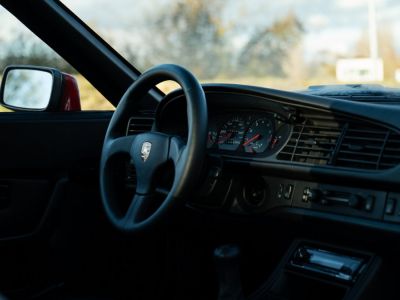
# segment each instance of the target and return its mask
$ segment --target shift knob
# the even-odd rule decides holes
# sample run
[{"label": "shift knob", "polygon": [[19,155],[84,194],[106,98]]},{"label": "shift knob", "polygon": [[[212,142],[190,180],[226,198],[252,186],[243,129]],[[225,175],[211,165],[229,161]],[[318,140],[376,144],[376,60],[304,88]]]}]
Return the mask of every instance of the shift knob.
[{"label": "shift knob", "polygon": [[244,299],[240,277],[240,260],[239,262],[240,254],[240,248],[236,245],[225,245],[219,247],[215,249],[214,253],[214,257],[219,283],[219,287],[218,300],[242,300]]}]

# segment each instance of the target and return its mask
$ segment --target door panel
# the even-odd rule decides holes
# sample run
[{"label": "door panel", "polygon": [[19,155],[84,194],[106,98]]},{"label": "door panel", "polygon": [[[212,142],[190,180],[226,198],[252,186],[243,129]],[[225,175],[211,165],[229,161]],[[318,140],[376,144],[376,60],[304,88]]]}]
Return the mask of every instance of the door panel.
[{"label": "door panel", "polygon": [[4,146],[0,148],[0,239],[7,237],[27,234],[35,230],[49,203],[54,187],[61,178],[96,181],[104,134],[112,113],[96,112],[80,113],[12,113],[0,115],[0,134]]},{"label": "door panel", "polygon": [[62,172],[69,171],[84,164],[98,163],[105,131],[112,114],[111,112],[82,112],[74,113],[6,113],[0,115],[0,136],[4,146],[0,147],[0,176],[7,175],[14,171],[18,175],[23,175],[22,171],[30,172],[36,175],[49,173],[53,175],[55,171]]},{"label": "door panel", "polygon": [[99,222],[106,228],[110,227],[102,213],[98,189],[98,168],[103,140],[112,112],[80,112],[76,113],[0,113],[0,135],[2,142],[0,149],[0,260],[3,269],[0,275],[0,290],[16,295],[28,295],[50,284],[57,284],[57,278],[63,278],[72,264],[61,263],[68,261],[73,262],[77,265],[82,265],[82,251],[74,251],[70,249],[79,249],[79,244],[89,244],[95,247],[96,243],[101,243],[100,232],[105,235],[105,229],[100,229]]},{"label": "door panel", "polygon": [[38,225],[48,203],[47,199],[50,197],[50,184],[48,180],[37,180],[33,179],[29,180],[21,179],[6,179],[0,181],[0,239],[25,235],[32,232]]}]

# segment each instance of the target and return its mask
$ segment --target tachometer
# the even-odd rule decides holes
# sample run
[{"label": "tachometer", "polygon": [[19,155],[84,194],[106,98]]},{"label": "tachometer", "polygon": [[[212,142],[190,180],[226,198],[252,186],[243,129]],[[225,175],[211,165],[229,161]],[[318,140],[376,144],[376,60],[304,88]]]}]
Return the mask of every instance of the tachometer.
[{"label": "tachometer", "polygon": [[222,127],[220,133],[218,137],[218,147],[220,150],[231,151],[236,151],[239,147],[241,145],[245,131],[246,123],[242,118],[238,117],[234,117],[226,122]]},{"label": "tachometer", "polygon": [[261,153],[265,151],[268,147],[271,141],[273,133],[273,124],[270,119],[266,118],[260,118],[253,122],[250,126],[244,138],[243,146],[246,153]]}]

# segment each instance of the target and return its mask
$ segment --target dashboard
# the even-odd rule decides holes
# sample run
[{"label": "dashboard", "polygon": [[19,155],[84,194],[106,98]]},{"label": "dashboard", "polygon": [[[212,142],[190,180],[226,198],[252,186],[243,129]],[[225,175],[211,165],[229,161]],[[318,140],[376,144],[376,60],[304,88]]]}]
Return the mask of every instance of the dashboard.
[{"label": "dashboard", "polygon": [[[281,211],[284,216],[291,214],[373,227],[400,231],[400,117],[399,107],[351,101],[262,88],[232,85],[205,85],[205,90],[208,108],[208,124],[206,173],[201,175],[203,181],[188,205],[192,207],[236,215],[267,215]],[[168,95],[159,105],[155,119],[154,130],[187,139],[186,101],[180,90]]]},{"label": "dashboard", "polygon": [[[246,227],[246,234],[259,240],[269,239],[268,243],[274,244],[274,239],[298,236],[320,240],[351,241],[359,247],[362,242],[368,245],[372,240],[382,249],[393,249],[377,241],[385,241],[387,236],[394,235],[398,239],[400,231],[400,108],[395,105],[364,103],[332,98],[243,86],[229,85],[204,86],[207,101],[208,117],[207,151],[203,170],[199,170],[199,183],[187,197],[185,203],[189,218],[205,221],[201,225],[213,224],[212,230],[217,230],[226,224],[234,233]],[[187,106],[182,92],[177,91],[166,96],[159,106],[151,128],[187,141],[188,133]],[[271,236],[264,224],[268,225],[276,235]]]}]

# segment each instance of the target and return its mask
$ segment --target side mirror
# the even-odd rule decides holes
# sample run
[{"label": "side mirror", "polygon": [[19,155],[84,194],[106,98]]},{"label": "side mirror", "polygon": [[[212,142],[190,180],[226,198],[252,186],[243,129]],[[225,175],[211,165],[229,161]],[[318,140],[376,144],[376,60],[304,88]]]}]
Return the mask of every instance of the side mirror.
[{"label": "side mirror", "polygon": [[80,110],[80,105],[79,92],[75,78],[70,75],[62,73],[56,69],[32,66],[8,66],[5,70],[3,75],[0,92],[0,104],[14,111],[75,111]]}]

